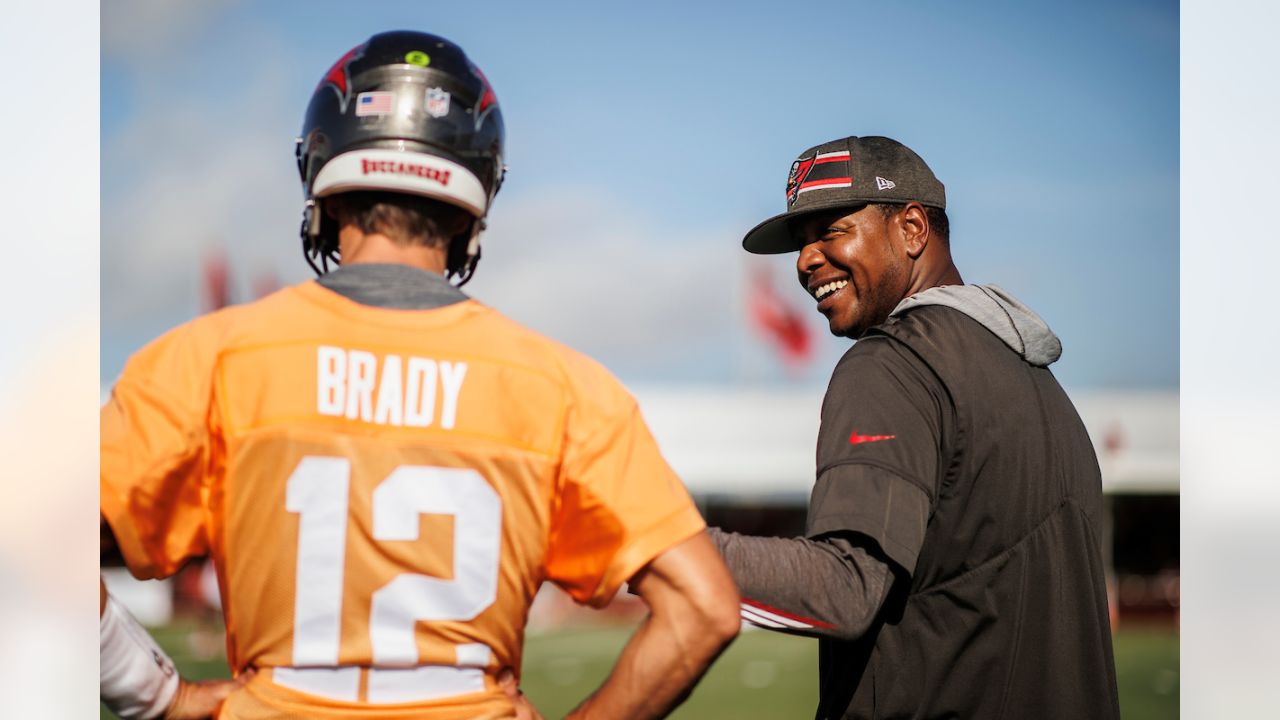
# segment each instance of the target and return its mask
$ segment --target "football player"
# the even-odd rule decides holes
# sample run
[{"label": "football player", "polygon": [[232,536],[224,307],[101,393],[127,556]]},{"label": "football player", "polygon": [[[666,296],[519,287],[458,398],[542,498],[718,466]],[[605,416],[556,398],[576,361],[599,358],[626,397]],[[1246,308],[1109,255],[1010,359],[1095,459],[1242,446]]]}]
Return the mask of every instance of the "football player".
[{"label": "football player", "polygon": [[[130,359],[101,415],[101,508],[105,528],[136,578],[161,578],[205,554],[214,558],[225,614],[229,665],[244,684],[228,694],[218,718],[503,718],[535,712],[498,680],[519,674],[526,613],[542,581],[552,581],[580,603],[603,607],[626,582],[651,610],[604,683],[572,717],[659,718],[677,705],[738,630],[738,594],[682,484],[663,460],[633,398],[602,366],[509,320],[459,290],[477,268],[484,219],[503,179],[503,123],[496,96],[482,72],[448,39],[411,31],[374,35],[338,59],[314,91],[295,150],[305,194],[302,248],[320,277],[253,302],[200,317],[160,337]],[[111,640],[103,631],[104,696],[108,656],[132,658],[131,679],[110,689],[154,717],[177,692],[157,649]]]}]

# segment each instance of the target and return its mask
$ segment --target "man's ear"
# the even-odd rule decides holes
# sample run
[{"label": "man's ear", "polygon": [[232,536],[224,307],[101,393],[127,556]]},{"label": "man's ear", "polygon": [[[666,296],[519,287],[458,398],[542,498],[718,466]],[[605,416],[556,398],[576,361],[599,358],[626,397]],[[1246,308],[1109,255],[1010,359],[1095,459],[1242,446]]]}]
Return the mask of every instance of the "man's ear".
[{"label": "man's ear", "polygon": [[910,202],[894,218],[899,227],[904,247],[907,253],[913,260],[918,259],[927,246],[930,236],[930,229],[927,215],[923,206],[917,202]]}]

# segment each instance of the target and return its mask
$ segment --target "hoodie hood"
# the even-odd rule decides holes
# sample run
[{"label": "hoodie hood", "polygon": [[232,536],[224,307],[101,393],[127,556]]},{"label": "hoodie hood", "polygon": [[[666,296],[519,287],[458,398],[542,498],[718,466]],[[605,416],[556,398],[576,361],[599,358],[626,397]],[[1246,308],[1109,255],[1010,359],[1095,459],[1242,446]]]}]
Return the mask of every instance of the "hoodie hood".
[{"label": "hoodie hood", "polygon": [[984,326],[1033,366],[1047,366],[1060,358],[1062,348],[1058,338],[1038,315],[1015,298],[996,285],[955,285],[934,287],[911,296],[900,302],[891,313],[890,317],[897,316],[913,308],[928,305],[943,305],[962,312]]}]

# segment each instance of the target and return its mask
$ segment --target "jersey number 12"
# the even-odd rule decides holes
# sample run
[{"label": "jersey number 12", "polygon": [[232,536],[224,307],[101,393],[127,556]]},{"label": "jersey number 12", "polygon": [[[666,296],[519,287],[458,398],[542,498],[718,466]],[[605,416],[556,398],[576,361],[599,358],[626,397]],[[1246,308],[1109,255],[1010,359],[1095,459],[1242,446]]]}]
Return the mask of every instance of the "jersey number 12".
[{"label": "jersey number 12", "polygon": [[[369,703],[423,700],[483,689],[483,668],[490,659],[490,648],[480,642],[455,645],[457,666],[420,666],[414,625],[419,621],[463,621],[472,619],[496,600],[502,518],[500,497],[478,472],[473,469],[407,465],[394,469],[372,492],[372,535],[378,541],[417,541],[420,514],[454,515],[454,579],[448,580],[415,573],[403,573],[372,593],[369,626],[373,665],[368,675]],[[335,699],[355,701],[359,682],[358,667],[338,667],[351,464],[347,458],[310,456],[303,458],[286,483],[286,510],[299,515],[299,525],[292,669],[276,668],[276,682]],[[311,668],[321,671],[303,678]]]}]

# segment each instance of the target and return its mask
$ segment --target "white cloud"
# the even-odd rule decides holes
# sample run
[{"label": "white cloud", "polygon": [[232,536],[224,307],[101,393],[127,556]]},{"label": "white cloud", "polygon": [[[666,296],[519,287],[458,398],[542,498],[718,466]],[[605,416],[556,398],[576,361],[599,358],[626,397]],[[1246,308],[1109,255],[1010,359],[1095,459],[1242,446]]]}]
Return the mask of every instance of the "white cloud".
[{"label": "white cloud", "polygon": [[198,102],[173,100],[164,87],[156,88],[140,101],[127,124],[111,137],[103,138],[102,275],[103,338],[152,336],[199,311],[199,273],[202,256],[221,246],[231,258],[232,270],[242,276],[272,270],[284,280],[302,280],[309,272],[302,263],[295,234],[302,200],[292,159],[292,142],[300,113],[280,106],[279,97],[292,88],[280,69],[284,63],[264,62],[233,97],[218,97]]},{"label": "white cloud", "polygon": [[693,355],[731,352],[740,321],[738,309],[743,260],[734,229],[666,227],[604,191],[583,186],[536,190],[516,198],[498,198],[484,244],[485,256],[468,291],[522,323],[621,369],[650,367]]},{"label": "white cloud", "polygon": [[[678,378],[690,362],[723,365],[725,380],[743,368],[734,356],[745,351],[758,366],[764,345],[747,336],[741,304],[744,258],[734,228],[689,230],[668,228],[603,192],[584,188],[556,188],[498,200],[484,244],[485,257],[466,291],[521,323],[592,356],[623,374]],[[160,160],[104,214],[103,294],[104,335],[151,336],[197,312],[199,264],[207,246],[222,240],[229,249],[233,273],[254,264],[272,267],[289,282],[310,276],[292,234],[300,206],[295,177],[275,170],[250,172],[267,154],[278,150],[279,138],[258,135],[238,138],[234,144],[193,164],[184,149]],[[166,130],[138,128],[141,139]],[[185,126],[193,120],[176,118],[163,122]]]},{"label": "white cloud", "polygon": [[197,2],[166,0],[112,0],[101,5],[101,48],[104,57],[119,59],[132,64],[141,65],[160,60],[172,60],[174,52],[213,18],[237,4],[237,0],[201,0]]},{"label": "white cloud", "polygon": [[[604,194],[580,188],[564,188],[499,199],[485,243],[485,257],[468,291],[519,321],[575,347],[622,360],[670,356],[673,349],[724,341],[735,303],[740,261],[732,233],[705,233],[703,238],[662,228]],[[228,249],[233,272],[266,265],[287,279],[302,280],[310,274],[297,249],[295,230],[301,196],[291,167],[280,161],[287,141],[263,131],[216,143],[218,120],[202,107],[147,117],[133,126],[106,150],[109,186],[112,162],[133,165],[138,173],[103,190],[114,199],[104,204],[102,273],[104,334],[152,335],[198,311],[200,258],[219,243]]]}]

